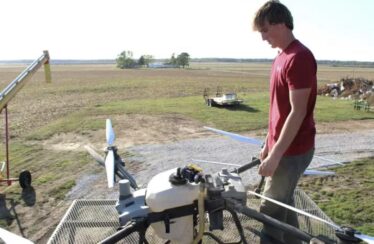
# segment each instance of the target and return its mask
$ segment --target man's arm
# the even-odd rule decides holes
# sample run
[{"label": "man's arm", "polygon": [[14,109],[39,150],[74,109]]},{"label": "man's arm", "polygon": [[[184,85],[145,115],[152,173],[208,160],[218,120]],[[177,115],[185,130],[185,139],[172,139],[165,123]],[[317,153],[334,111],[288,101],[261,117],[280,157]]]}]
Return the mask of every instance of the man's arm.
[{"label": "man's arm", "polygon": [[268,142],[267,144],[268,140],[269,132],[268,132],[265,138],[264,143],[261,149],[260,154],[259,156],[261,161],[263,161],[268,155]]},{"label": "man's arm", "polygon": [[265,176],[272,176],[278,166],[280,160],[294,139],[299,130],[304,119],[306,114],[311,88],[307,88],[305,89],[296,89],[290,91],[290,98],[291,110],[286,120],[282,129],[278,140],[266,158],[262,162],[259,168],[259,174]]}]

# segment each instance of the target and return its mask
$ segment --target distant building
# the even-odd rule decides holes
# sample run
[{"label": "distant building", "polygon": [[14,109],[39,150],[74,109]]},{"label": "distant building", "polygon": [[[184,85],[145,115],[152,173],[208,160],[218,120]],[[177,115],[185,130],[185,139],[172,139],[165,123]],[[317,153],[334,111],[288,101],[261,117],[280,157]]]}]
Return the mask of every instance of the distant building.
[{"label": "distant building", "polygon": [[176,65],[171,64],[157,63],[151,63],[147,66],[150,68],[178,68],[178,66]]}]

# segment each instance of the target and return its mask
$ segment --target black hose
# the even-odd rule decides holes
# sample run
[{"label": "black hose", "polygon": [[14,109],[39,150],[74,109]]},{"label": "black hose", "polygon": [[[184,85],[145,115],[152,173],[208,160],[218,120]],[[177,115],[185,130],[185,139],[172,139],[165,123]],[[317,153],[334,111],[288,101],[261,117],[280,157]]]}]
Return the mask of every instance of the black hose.
[{"label": "black hose", "polygon": [[233,218],[236,225],[237,229],[239,233],[243,244],[247,244],[246,238],[245,237],[243,228],[238,217],[237,213],[231,209],[227,209],[231,214]]},{"label": "black hose", "polygon": [[241,240],[237,242],[224,242],[219,239],[219,237],[218,237],[212,233],[210,232],[204,232],[204,236],[208,236],[213,239],[213,240],[219,244],[240,244],[242,243]]}]

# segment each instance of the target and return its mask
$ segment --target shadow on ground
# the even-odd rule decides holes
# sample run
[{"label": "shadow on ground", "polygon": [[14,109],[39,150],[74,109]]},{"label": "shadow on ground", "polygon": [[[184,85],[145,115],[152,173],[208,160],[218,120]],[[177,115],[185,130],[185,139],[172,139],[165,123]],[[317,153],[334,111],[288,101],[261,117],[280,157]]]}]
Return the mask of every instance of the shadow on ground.
[{"label": "shadow on ground", "polygon": [[257,109],[250,106],[243,104],[239,104],[241,105],[229,106],[213,106],[221,109],[224,109],[232,111],[244,111],[254,113],[259,112],[261,111]]},{"label": "shadow on ground", "polygon": [[[24,233],[24,229],[18,216],[16,209],[16,206],[21,203],[20,202],[11,197],[7,197],[6,194],[0,194],[0,223],[3,225],[7,225],[7,226],[11,225],[15,220],[16,222],[21,236],[25,237]],[[21,197],[24,202],[27,206],[31,206],[35,205],[36,200],[36,196],[34,188],[31,186],[22,190]],[[12,195],[14,195],[13,192]]]}]

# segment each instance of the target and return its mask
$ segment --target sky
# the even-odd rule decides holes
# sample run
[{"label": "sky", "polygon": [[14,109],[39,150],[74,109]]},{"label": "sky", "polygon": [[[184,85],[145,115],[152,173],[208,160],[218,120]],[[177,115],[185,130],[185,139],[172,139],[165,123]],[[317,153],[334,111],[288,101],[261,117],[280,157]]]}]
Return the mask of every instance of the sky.
[{"label": "sky", "polygon": [[[1,25],[0,60],[36,59],[47,49],[52,59],[114,59],[124,50],[133,52],[134,58],[138,58],[142,55],[151,55],[156,58],[170,58],[173,53],[177,55],[182,52],[188,52],[191,58],[274,58],[278,51],[271,48],[267,42],[262,41],[260,34],[252,31],[252,22],[255,11],[267,1],[263,0],[94,0],[0,0],[0,21]],[[318,60],[335,60],[374,61],[374,19],[370,17],[374,11],[374,0],[281,0],[290,10],[294,19],[294,35],[310,49]]]}]

